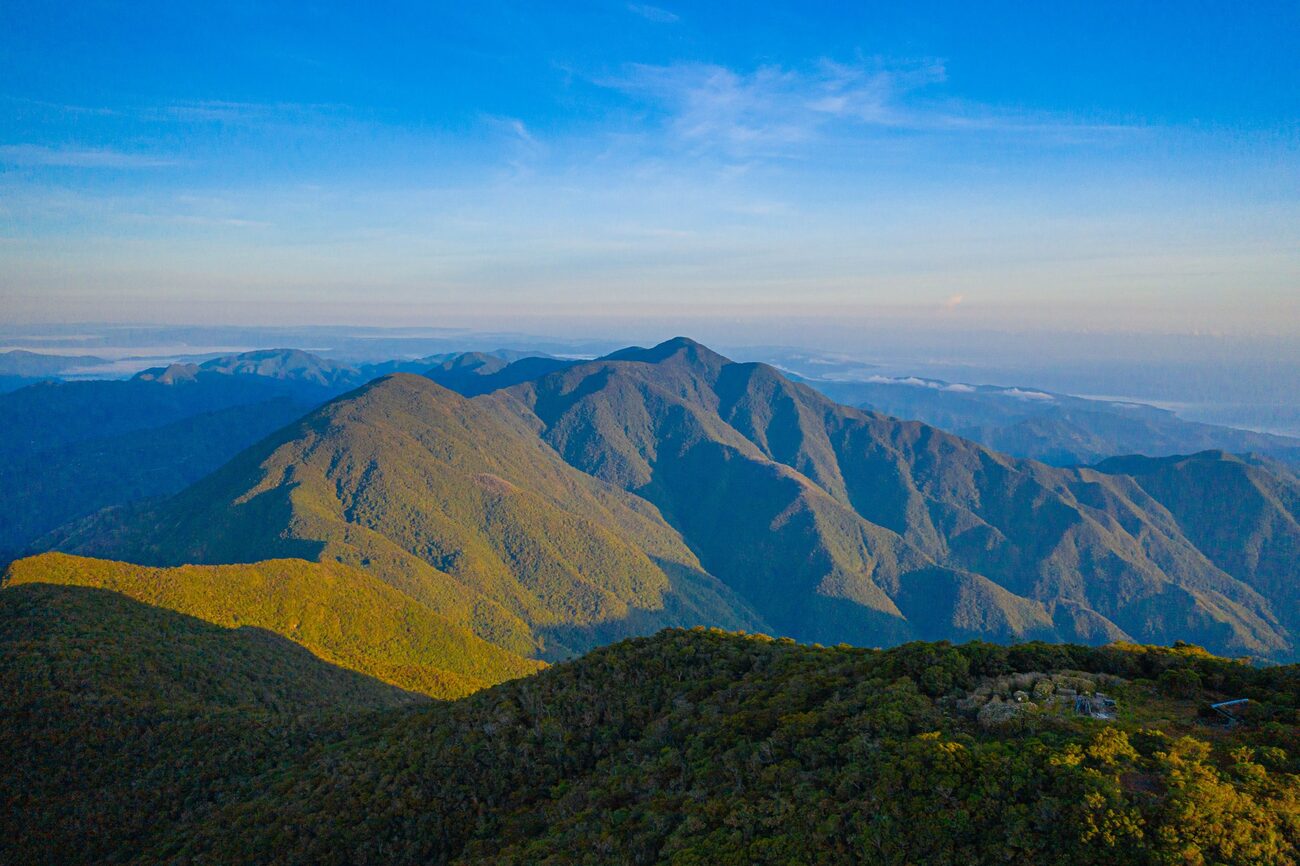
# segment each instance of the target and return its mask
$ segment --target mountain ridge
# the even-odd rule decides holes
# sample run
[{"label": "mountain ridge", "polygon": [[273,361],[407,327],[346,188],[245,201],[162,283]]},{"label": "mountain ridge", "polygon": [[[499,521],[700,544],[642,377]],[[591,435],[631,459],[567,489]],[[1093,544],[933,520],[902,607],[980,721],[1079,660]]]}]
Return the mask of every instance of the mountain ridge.
[{"label": "mountain ridge", "polygon": [[[146,515],[103,516],[64,533],[58,549],[156,565],[256,561],[280,556],[338,560],[373,573],[442,616],[515,653],[551,659],[658,625],[711,622],[828,643],[891,644],[917,638],[1197,640],[1221,651],[1284,658],[1295,652],[1294,574],[1284,555],[1300,532],[1294,521],[1295,479],[1252,467],[1262,539],[1270,528],[1283,534],[1254,560],[1228,557],[1218,541],[1179,521],[1180,503],[1194,497],[1203,478],[1184,475],[1156,495],[1140,479],[1101,468],[1059,468],[1003,455],[934,428],[842,406],[764,364],[736,364],[690,339],[676,338],[647,349],[633,347],[468,399],[421,377],[395,373],[341,396]],[[497,372],[510,367],[465,356],[463,366]]]},{"label": "mountain ridge", "polygon": [[[1212,613],[1205,623],[1234,621],[1254,651],[1282,648],[1288,641],[1253,589],[1219,571],[1181,537],[1167,514],[1142,490],[1119,478],[1102,479],[1088,469],[1064,470],[1005,457],[916,422],[904,422],[840,406],[762,364],[735,364],[681,337],[650,350],[628,350],[519,387],[512,393],[533,410],[545,428],[543,435],[573,464],[649,498],[678,527],[692,518],[680,503],[701,501],[707,491],[676,489],[690,482],[675,474],[681,455],[720,449],[719,473],[734,472],[734,457],[749,467],[749,485],[766,476],[766,490],[783,484],[782,507],[751,523],[746,539],[786,526],[794,515],[824,530],[809,552],[842,564],[821,569],[847,585],[825,587],[833,598],[858,594],[885,615],[894,614],[868,583],[853,580],[852,573],[882,568],[868,556],[873,550],[898,561],[881,569],[876,588],[897,592],[899,574],[917,566],[917,553],[946,568],[942,578],[956,593],[998,594],[981,580],[968,577],[991,564],[977,555],[1004,549],[994,584],[1033,601],[1061,584],[1054,568],[1043,571],[1038,589],[1015,578],[1052,551],[1031,538],[1007,544],[1008,518],[1027,505],[1056,511],[1063,520],[1055,555],[1072,557],[1081,532],[1092,546],[1105,545],[1130,563],[1124,571],[1149,574],[1153,591],[1164,583],[1159,564],[1179,561],[1192,583],[1178,590],[1184,615],[1202,607]],[[1086,640],[1100,629],[1112,637],[1166,627],[1143,612],[1129,619],[1128,628],[1114,626],[1115,607],[1098,619],[1095,604],[1076,589],[1062,599],[1072,603],[1052,613],[1054,627]],[[648,418],[666,412],[688,417],[689,432],[679,435],[671,461],[658,461],[663,444]],[[727,564],[728,550],[701,559],[709,569],[729,580],[753,563]],[[696,531],[683,530],[688,539],[717,534],[702,526]],[[871,541],[865,550],[853,538],[855,531]],[[831,636],[803,633],[799,638],[829,640]],[[1024,490],[1009,497],[1009,482]],[[695,467],[686,474],[714,477]],[[1000,505],[989,500],[994,491],[1004,498]],[[1147,540],[1140,542],[1127,529],[1140,532]]]}]

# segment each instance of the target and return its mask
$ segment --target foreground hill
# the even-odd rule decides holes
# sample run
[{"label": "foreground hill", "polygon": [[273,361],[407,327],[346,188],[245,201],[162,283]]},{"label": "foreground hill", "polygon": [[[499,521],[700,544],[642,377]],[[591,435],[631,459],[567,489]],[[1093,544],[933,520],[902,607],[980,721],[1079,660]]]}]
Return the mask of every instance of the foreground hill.
[{"label": "foreground hill", "polygon": [[32,584],[61,585],[109,590],[135,600],[228,628],[245,626],[268,630],[302,646],[323,660],[403,688],[439,698],[459,697],[496,682],[536,671],[540,666],[490,644],[448,621],[364,571],[333,562],[315,563],[289,559],[265,561],[247,565],[195,566],[161,569],[50,553],[17,561],[4,576],[9,588]]},{"label": "foreground hill", "polygon": [[[138,639],[146,625],[122,617],[158,615],[154,609],[108,609],[114,629],[77,614],[78,605],[98,602],[61,587],[21,587],[0,592],[0,604],[19,605],[19,615],[0,617],[5,685],[28,697],[0,708],[0,756],[19,758],[0,763],[0,854],[9,863],[68,862],[644,864],[1034,863],[1039,864],[1294,864],[1300,852],[1300,742],[1297,738],[1297,668],[1255,669],[1182,648],[910,644],[893,650],[829,649],[703,630],[673,631],[622,643],[451,704],[321,715],[286,712],[283,698],[301,687],[288,662],[257,658],[258,667],[285,673],[274,688],[260,686],[247,654],[225,661],[201,650],[172,665],[171,647],[199,640],[179,624],[159,629],[153,643]],[[1198,716],[1208,701],[1250,697],[1244,723],[1230,730]],[[1118,700],[1118,718],[1109,722],[1076,715],[1073,694],[1100,691]],[[212,686],[214,698],[160,703],[219,664],[231,669]],[[62,671],[80,670],[75,688],[33,692],[27,684],[49,661]],[[140,667],[152,670],[150,684],[87,703]]]},{"label": "foreground hill", "polygon": [[0,590],[0,781],[0,863],[102,863],[114,852],[128,856],[148,835],[216,796],[242,774],[266,771],[285,758],[364,730],[366,713],[414,704],[418,696],[325,662],[295,643],[258,627],[224,628],[104,589],[31,583]]},{"label": "foreground hill", "polygon": [[206,479],[154,508],[107,515],[72,533],[60,546],[68,551],[153,565],[240,563],[287,557],[346,564],[373,574],[445,619],[517,654],[553,658],[624,636],[665,626],[710,623],[749,628],[763,625],[744,602],[700,568],[695,555],[649,503],[570,467],[513,411],[506,411],[492,398],[470,401],[422,377],[400,374],[382,379],[324,407],[258,444]]}]

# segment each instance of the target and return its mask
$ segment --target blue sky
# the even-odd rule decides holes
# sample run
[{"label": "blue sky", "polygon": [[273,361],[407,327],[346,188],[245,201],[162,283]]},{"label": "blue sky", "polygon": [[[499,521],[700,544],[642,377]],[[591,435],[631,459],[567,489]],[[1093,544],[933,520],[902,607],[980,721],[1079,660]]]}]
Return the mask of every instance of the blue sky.
[{"label": "blue sky", "polygon": [[0,298],[13,321],[451,324],[505,328],[617,330],[634,320],[679,331],[712,321],[752,321],[756,334],[781,335],[781,322],[898,322],[903,327],[1300,333],[1300,4],[1290,3],[663,3],[185,4],[6,3],[0,11]]}]

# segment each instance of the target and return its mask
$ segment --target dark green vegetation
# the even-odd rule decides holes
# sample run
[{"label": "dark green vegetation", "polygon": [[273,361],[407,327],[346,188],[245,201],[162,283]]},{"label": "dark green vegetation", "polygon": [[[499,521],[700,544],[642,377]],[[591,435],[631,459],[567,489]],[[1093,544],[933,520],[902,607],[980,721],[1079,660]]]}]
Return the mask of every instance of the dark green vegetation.
[{"label": "dark green vegetation", "polygon": [[[334,402],[254,446],[211,476],[163,503],[108,513],[59,533],[59,550],[153,565],[246,562],[288,557],[341,562],[370,572],[451,622],[514,653],[551,659],[662,626],[703,624],[768,631],[805,640],[882,646],[912,639],[1196,641],[1218,652],[1286,660],[1297,656],[1300,483],[1282,468],[1214,452],[1175,462],[1182,469],[1155,474],[1119,461],[1094,468],[1056,468],[1003,455],[930,427],[840,405],[762,364],[736,364],[687,339],[628,350],[468,400],[417,376],[388,376]],[[464,355],[441,372],[480,382],[524,363]]]},{"label": "dark green vegetation", "polygon": [[[840,864],[1295,864],[1300,853],[1300,669],[1258,669],[1181,648],[910,644],[888,651],[813,647],[705,630],[671,631],[618,644],[450,704],[386,710],[401,696],[321,672],[310,657],[267,658],[267,647],[297,651],[244,630],[224,631],[94,590],[25,585],[0,591],[0,676],[9,695],[0,725],[0,859],[12,864],[53,862],[397,864]],[[1120,703],[1114,723],[1080,717],[1053,691],[1103,689]],[[1209,700],[1250,697],[1246,722],[1229,731],[1201,717]],[[317,711],[335,700],[339,713]]]},{"label": "dark green vegetation", "polygon": [[116,592],[72,586],[27,585],[0,590],[0,861],[9,864],[103,863],[115,851],[123,860],[158,829],[208,805],[244,773],[268,770],[316,746],[364,729],[366,717],[375,710],[413,703],[417,696],[323,662],[303,648],[260,628],[227,629],[132,600]]},{"label": "dark green vegetation", "polygon": [[834,400],[900,418],[921,421],[1014,456],[1027,457],[1062,466],[1092,463],[1117,455],[1136,454],[1163,456],[1217,450],[1239,453],[1252,452],[1300,465],[1300,440],[1293,437],[1268,434],[1185,420],[1167,410],[1147,405],[1081,398],[1031,389],[957,385],[935,380],[911,378],[864,382],[804,380]]}]

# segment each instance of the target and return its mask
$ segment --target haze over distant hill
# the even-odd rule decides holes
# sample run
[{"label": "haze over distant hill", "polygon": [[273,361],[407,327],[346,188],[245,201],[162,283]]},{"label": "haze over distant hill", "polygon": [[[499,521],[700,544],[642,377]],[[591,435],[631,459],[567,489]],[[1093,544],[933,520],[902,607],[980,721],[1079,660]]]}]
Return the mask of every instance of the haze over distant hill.
[{"label": "haze over distant hill", "polygon": [[357,369],[297,349],[270,349],[219,357],[200,364],[186,363],[173,364],[163,368],[152,368],[135,375],[137,380],[175,384],[194,380],[203,375],[253,376],[300,383],[305,386],[313,385],[333,390],[355,387],[365,381]]},{"label": "haze over distant hill", "polygon": [[0,503],[0,563],[9,560],[55,527],[108,506],[174,493],[221,465],[240,450],[296,418],[331,395],[315,387],[304,388],[262,377],[211,376],[189,382],[184,388],[144,379],[40,383],[0,396],[0,484],[9,493]]},{"label": "haze over distant hill", "polygon": [[[1057,465],[1081,464],[1129,453],[1163,456],[1215,449],[1236,453],[1255,452],[1300,465],[1300,439],[1186,420],[1175,412],[1131,400],[1086,399],[1031,385],[971,385],[902,373],[885,374],[884,368],[846,356],[772,346],[741,349],[743,356],[770,363],[841,402],[931,424],[1014,456],[1027,456]],[[374,361],[374,352],[404,345],[397,335],[386,339],[379,332],[362,340],[328,329],[314,338],[340,346],[346,361],[296,349],[266,349],[216,357],[206,361],[184,361],[143,371],[139,376],[167,381],[192,378],[200,371],[269,376],[320,385],[336,394],[391,372],[423,373],[467,397],[515,384],[572,363],[537,350],[443,351],[398,360]],[[106,360],[91,355],[75,357],[20,351],[0,355],[0,380],[6,364],[34,371],[38,365],[44,372],[38,378],[60,378],[69,368],[85,379],[101,364],[107,376],[112,368]],[[588,345],[549,346],[571,358],[592,350]],[[407,339],[411,346],[451,345],[450,335],[432,340]],[[264,333],[263,338],[304,337],[315,332]],[[38,379],[15,377],[6,380],[10,390]],[[525,335],[499,335],[500,340],[530,344]],[[257,332],[214,335],[248,340]],[[526,358],[529,362],[504,373],[501,367]],[[466,335],[467,345],[496,338]],[[1019,381],[1033,373],[1006,373]]]},{"label": "haze over distant hill", "polygon": [[1233,453],[1255,452],[1300,465],[1300,439],[1185,420],[1169,410],[1134,402],[1081,398],[1030,387],[1007,387],[963,384],[910,376],[890,377],[866,373],[866,381],[846,381],[810,376],[801,380],[837,401],[905,419],[922,421],[1011,455],[1029,457],[1060,466],[1084,464],[1123,454],[1166,456],[1221,449]]},{"label": "haze over distant hill", "polygon": [[[627,349],[467,401],[421,377],[388,376],[340,399],[266,440],[199,484],[158,505],[109,513],[61,533],[60,550],[152,564],[247,562],[287,556],[340,561],[369,571],[454,623],[517,654],[553,657],[664,624],[720,623],[831,643],[889,644],[918,637],[1079,640],[1194,640],[1226,652],[1288,658],[1296,653],[1295,567],[1284,554],[1300,540],[1295,477],[1220,453],[1198,456],[1191,471],[1173,472],[1156,494],[1140,479],[1103,467],[1066,469],[1010,458],[933,428],[839,405],[763,364],[735,364],[692,341],[677,338],[650,349]],[[1210,521],[1254,527],[1249,556],[1228,556]],[[1259,494],[1232,496],[1215,518],[1192,507],[1210,488],[1229,483]],[[486,379],[512,367],[467,357],[443,372],[470,367]]]},{"label": "haze over distant hill", "polygon": [[104,359],[95,356],[81,355],[59,355],[33,352],[25,350],[17,349],[0,353],[0,393],[14,390],[39,381],[58,378],[69,370],[106,363]]}]

